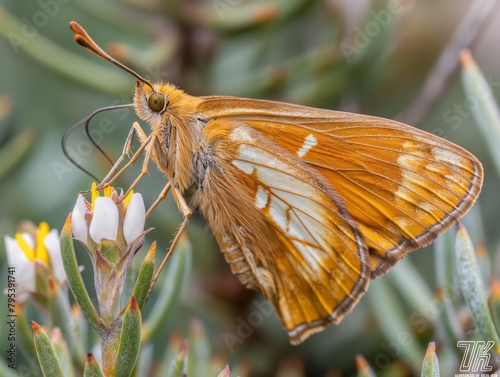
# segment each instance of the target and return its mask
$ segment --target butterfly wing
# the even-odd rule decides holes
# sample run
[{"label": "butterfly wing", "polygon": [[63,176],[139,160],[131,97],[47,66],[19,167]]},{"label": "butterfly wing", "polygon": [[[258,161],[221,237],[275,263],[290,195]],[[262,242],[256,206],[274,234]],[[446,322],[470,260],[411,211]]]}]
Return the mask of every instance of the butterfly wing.
[{"label": "butterfly wing", "polygon": [[206,124],[203,132],[215,160],[206,183],[211,188],[204,193],[200,208],[207,218],[223,252],[233,271],[245,285],[261,291],[267,299],[271,300],[293,343],[297,343],[331,323],[337,323],[350,311],[366,289],[370,279],[381,275],[410,251],[428,244],[465,214],[477,198],[482,184],[482,166],[473,155],[452,143],[412,127],[385,119],[274,102],[224,97],[205,97],[197,110],[197,118]]},{"label": "butterfly wing", "polygon": [[326,179],[342,199],[344,205],[354,222],[368,248],[371,278],[380,276],[409,252],[432,242],[438,235],[459,220],[472,206],[480,192],[482,181],[482,166],[474,156],[457,145],[421,130],[393,121],[375,117],[311,108],[283,103],[222,97],[206,97],[199,109],[201,113],[210,118],[238,120],[297,157]]}]

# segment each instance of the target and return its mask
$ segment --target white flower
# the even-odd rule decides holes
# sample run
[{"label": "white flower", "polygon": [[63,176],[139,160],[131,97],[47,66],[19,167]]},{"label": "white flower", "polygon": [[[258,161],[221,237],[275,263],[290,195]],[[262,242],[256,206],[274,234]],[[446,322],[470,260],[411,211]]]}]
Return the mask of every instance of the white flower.
[{"label": "white flower", "polygon": [[66,279],[61,256],[59,242],[59,236],[57,230],[51,230],[46,222],[42,222],[33,234],[25,233],[17,233],[15,238],[6,235],[5,240],[6,252],[9,266],[15,268],[16,283],[19,289],[17,300],[21,302],[28,300],[30,293],[37,292],[36,281],[36,263],[43,264],[61,285]]},{"label": "white flower", "polygon": [[[5,236],[5,244],[8,263],[9,267],[15,267],[15,272],[16,284],[18,288],[17,297],[17,301],[20,302],[26,301],[29,297],[30,293],[35,291],[35,265],[30,260],[19,244],[17,240],[9,236]],[[25,239],[26,243],[33,243],[31,236],[27,235],[30,239],[26,239],[24,235],[22,237]]]},{"label": "white flower", "polygon": [[71,227],[74,237],[81,242],[86,243],[88,238],[88,226],[85,218],[85,214],[87,210],[87,206],[85,205],[85,201],[84,196],[80,194],[78,198],[72,213],[71,223]]},{"label": "white flower", "polygon": [[104,239],[116,241],[117,237],[119,215],[117,207],[115,203],[111,198],[105,196],[96,198],[94,205],[94,211],[89,230],[90,235],[95,242],[100,243]]},{"label": "white flower", "polygon": [[127,243],[130,244],[144,231],[145,219],[145,207],[143,199],[141,193],[134,193],[131,197],[128,206],[127,211],[125,215],[123,226],[123,231],[124,237]]}]

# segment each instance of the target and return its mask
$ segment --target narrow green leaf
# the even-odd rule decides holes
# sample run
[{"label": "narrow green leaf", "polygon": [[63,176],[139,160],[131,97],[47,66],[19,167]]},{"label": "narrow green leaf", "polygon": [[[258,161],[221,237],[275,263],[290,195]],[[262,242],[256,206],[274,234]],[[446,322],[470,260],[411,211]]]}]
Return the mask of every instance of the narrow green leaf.
[{"label": "narrow green leaf", "polygon": [[455,260],[453,250],[453,241],[455,238],[455,232],[451,229],[439,236],[434,244],[434,251],[436,271],[436,298],[440,301],[443,308],[439,314],[441,324],[446,335],[445,339],[450,343],[448,344],[456,349],[455,345],[457,341],[464,338],[462,332],[456,313],[454,305],[459,295],[459,289],[454,277],[455,266]]},{"label": "narrow green leaf", "polygon": [[65,377],[74,377],[75,375],[72,359],[69,347],[62,334],[59,328],[54,328],[51,335],[51,340],[58,359],[61,365],[62,370]]},{"label": "narrow green leaf", "polygon": [[157,374],[157,376],[165,376],[169,377],[168,371],[170,371],[170,367],[176,357],[183,340],[179,332],[174,331],[170,337],[168,344],[163,355],[161,359],[165,361],[162,365],[160,370]]},{"label": "narrow green leaf", "polygon": [[389,347],[388,343],[395,348],[390,352],[395,359],[403,359],[409,362],[417,371],[421,365],[421,356],[422,350],[418,347],[419,342],[415,338],[412,330],[408,324],[408,319],[395,297],[395,293],[391,289],[386,279],[378,279],[371,284],[369,297],[372,305],[373,310],[378,320],[378,323],[386,339],[385,346]]},{"label": "narrow green leaf", "polygon": [[[127,75],[111,67],[103,65],[90,59],[83,58],[79,53],[69,51],[48,39],[42,36],[42,33],[38,33],[30,39],[30,43],[24,43],[20,44],[14,48],[16,53],[21,50],[34,60],[57,73],[74,80],[98,89],[107,93],[119,94],[130,88],[130,80]],[[0,36],[8,40],[13,35],[20,36],[24,34],[23,29],[24,23],[4,8],[0,14]],[[75,43],[75,51],[78,51],[78,47]],[[73,68],[78,66],[78,70]]]},{"label": "narrow green leaf", "polygon": [[482,278],[472,243],[465,228],[461,225],[459,225],[456,242],[455,250],[457,261],[457,269],[460,287],[480,334],[484,340],[493,340],[495,343],[495,352],[500,353],[500,340],[496,331],[488,306]]},{"label": "narrow green leaf", "polygon": [[70,348],[71,352],[73,358],[80,367],[83,367],[84,363],[84,357],[83,348],[80,347],[80,340],[75,336],[74,331],[73,321],[71,317],[71,311],[69,306],[69,302],[67,298],[67,291],[64,295],[52,276],[49,276],[48,287],[48,304],[52,325],[52,329],[56,327],[60,329],[65,341]]},{"label": "narrow green leaf", "polygon": [[357,373],[357,377],[376,377],[375,373],[366,360],[362,355],[356,355],[356,359],[355,357],[356,363]]},{"label": "narrow green leaf", "polygon": [[186,236],[182,237],[168,262],[168,266],[164,272],[164,280],[161,289],[161,293],[155,301],[154,306],[150,314],[144,324],[143,331],[143,341],[145,342],[156,336],[163,334],[159,329],[168,317],[170,311],[173,305],[178,298],[180,294],[184,278],[189,273],[191,261],[191,246]]},{"label": "narrow green leaf", "polygon": [[155,266],[155,262],[156,240],[151,246],[146,256],[145,257],[138,275],[136,283],[134,289],[133,296],[136,297],[137,303],[141,310],[145,302],[148,294],[151,283],[154,273]]},{"label": "narrow green leaf", "polygon": [[113,368],[115,377],[127,377],[131,375],[137,360],[139,354],[141,343],[141,326],[142,322],[141,317],[141,312],[134,297],[132,297],[128,306],[125,311],[122,326],[120,337],[120,341],[115,363]]},{"label": "narrow green leaf", "polygon": [[49,338],[45,331],[36,323],[32,322],[32,326],[34,333],[34,341],[38,359],[41,367],[42,371],[44,377],[64,377],[64,373],[59,360],[58,359],[54,348]]},{"label": "narrow green leaf", "polygon": [[409,259],[405,258],[399,262],[397,268],[394,268],[388,276],[394,283],[393,286],[399,291],[402,296],[414,310],[419,310],[427,305],[434,297],[425,280],[416,269]]},{"label": "narrow green leaf", "polygon": [[23,312],[17,304],[15,308],[15,313],[17,316],[17,321],[16,325],[17,331],[17,336],[18,346],[26,352],[27,356],[33,358],[34,361],[37,357],[33,338],[32,329]]},{"label": "narrow green leaf", "polygon": [[[148,376],[150,372],[151,367],[154,363],[154,354],[155,348],[152,343],[146,343],[141,345],[141,349],[139,354],[139,358],[135,366],[133,375],[138,377],[143,376]],[[162,374],[158,372],[157,376],[162,376]],[[165,365],[166,361],[161,364]]]},{"label": "narrow green leaf", "polygon": [[182,377],[185,372],[186,361],[188,344],[186,340],[182,340],[181,344],[177,353],[171,363],[166,377]]},{"label": "narrow green leaf", "polygon": [[427,349],[423,362],[421,376],[424,377],[440,377],[439,365],[438,358],[435,352],[435,342],[430,342]]},{"label": "narrow green leaf", "polygon": [[84,377],[104,377],[104,376],[99,365],[91,353],[90,352],[87,356],[87,360],[84,371]]},{"label": "narrow green leaf", "polygon": [[490,288],[489,304],[492,315],[497,329],[500,328],[500,280],[496,278],[492,278]]},{"label": "narrow green leaf", "polygon": [[0,166],[0,178],[4,176],[12,170],[22,159],[27,153],[31,151],[35,140],[35,132],[32,130],[24,130],[7,143],[0,148],[0,161],[4,162]]},{"label": "narrow green leaf", "polygon": [[206,333],[202,323],[197,320],[193,320],[190,324],[190,329],[188,341],[189,346],[188,351],[187,376],[202,376],[206,370],[210,357],[210,344]]},{"label": "narrow green leaf", "polygon": [[465,50],[461,53],[462,71],[462,81],[468,98],[473,99],[476,106],[471,106],[471,110],[480,130],[483,134],[498,172],[500,175],[500,112],[494,98],[493,91],[474,61],[469,50]]},{"label": "narrow green leaf", "polygon": [[74,248],[71,230],[71,213],[67,219],[61,233],[60,240],[60,244],[61,254],[66,275],[68,280],[68,284],[72,292],[84,315],[92,326],[98,333],[100,332],[99,321],[99,316],[91,300],[86,288],[79,270]]}]

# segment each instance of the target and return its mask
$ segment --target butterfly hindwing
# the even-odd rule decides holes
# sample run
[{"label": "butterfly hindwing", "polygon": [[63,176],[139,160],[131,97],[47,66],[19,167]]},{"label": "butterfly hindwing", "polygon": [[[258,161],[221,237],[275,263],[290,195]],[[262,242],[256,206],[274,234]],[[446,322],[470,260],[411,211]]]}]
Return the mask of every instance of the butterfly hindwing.
[{"label": "butterfly hindwing", "polygon": [[[366,288],[369,280],[366,248],[343,205],[341,200],[328,182],[292,154],[253,129],[230,120],[214,120],[207,123],[204,134],[217,159],[216,166],[225,166],[224,172],[212,171],[209,178],[210,192],[221,192],[230,181],[233,197],[207,197],[210,203],[200,205],[201,210],[207,218],[223,252],[233,271],[243,283],[261,291],[267,299],[272,301],[279,316],[282,320],[292,342],[297,343],[312,333],[323,329],[327,324],[336,323],[352,308]],[[230,214],[217,217],[221,211]]]}]

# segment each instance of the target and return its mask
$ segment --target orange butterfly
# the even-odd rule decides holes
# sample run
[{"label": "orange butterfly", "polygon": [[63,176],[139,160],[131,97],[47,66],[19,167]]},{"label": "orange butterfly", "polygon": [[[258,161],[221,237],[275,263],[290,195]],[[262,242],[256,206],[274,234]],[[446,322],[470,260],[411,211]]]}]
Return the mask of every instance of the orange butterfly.
[{"label": "orange butterfly", "polygon": [[171,191],[184,220],[167,256],[171,253],[192,212],[198,209],[207,220],[230,267],[244,285],[260,292],[272,303],[293,344],[298,344],[312,334],[340,321],[355,306],[371,280],[381,275],[411,251],[429,244],[442,232],[458,221],[472,206],[480,192],[483,173],[480,161],[460,147],[436,136],[395,121],[369,116],[318,109],[278,102],[220,96],[192,97],[169,83],[147,81],[106,54],[77,23],[71,22],[78,43],[138,78],[133,105],[138,116],[150,126],[152,132],[148,136],[136,122],[126,143],[129,150],[134,134],[138,135],[142,145],[126,166],[117,173],[123,155],[99,187],[109,184],[143,152],[145,157],[142,173],[132,186],[145,174],[151,158],[170,181],[152,208]]}]

